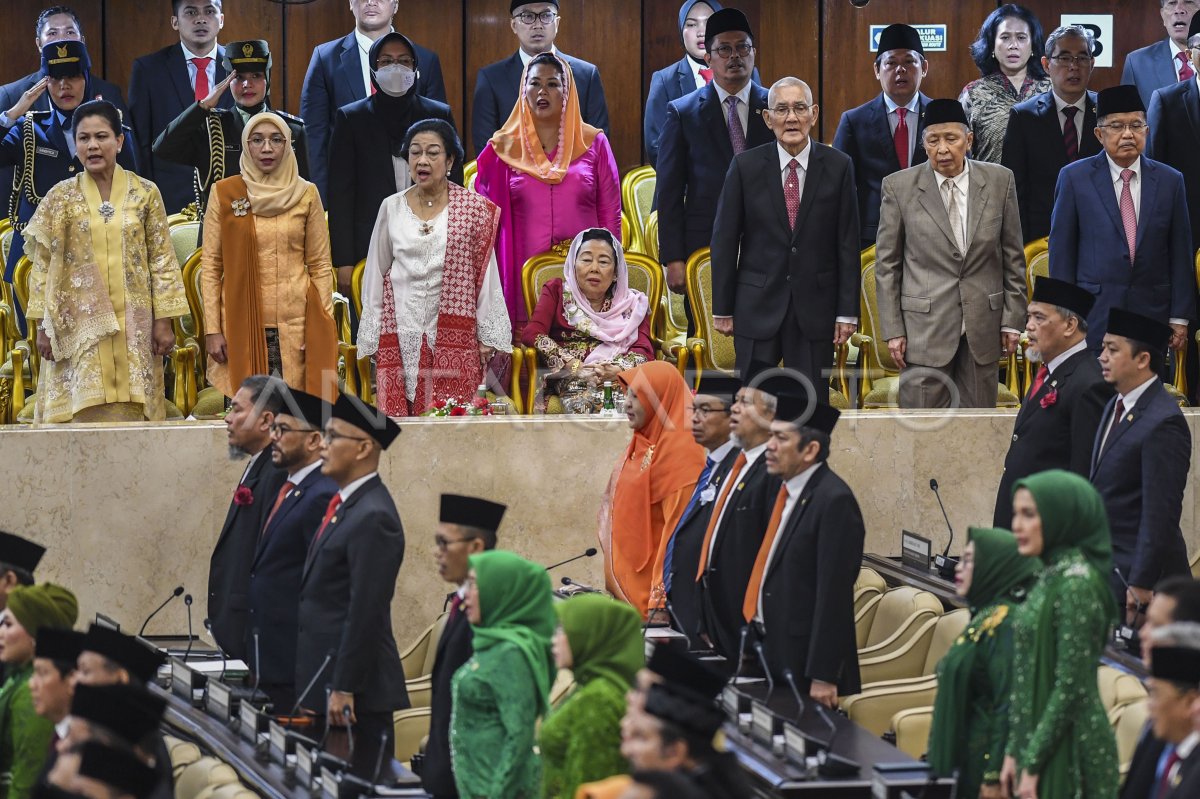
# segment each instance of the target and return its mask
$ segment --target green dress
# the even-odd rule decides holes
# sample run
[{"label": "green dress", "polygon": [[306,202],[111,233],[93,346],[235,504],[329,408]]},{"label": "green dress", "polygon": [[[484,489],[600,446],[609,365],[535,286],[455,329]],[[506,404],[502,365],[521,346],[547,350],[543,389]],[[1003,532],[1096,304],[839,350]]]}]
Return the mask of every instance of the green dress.
[{"label": "green dress", "polygon": [[1110,799],[1118,795],[1118,759],[1115,739],[1099,695],[1097,668],[1117,611],[1105,576],[1111,568],[1110,533],[1101,498],[1083,477],[1054,469],[1017,482],[1014,491],[1026,487],[1035,499],[1042,524],[1044,572],[1014,616],[1014,669],[1008,754],[1015,758],[1018,771],[1038,775],[1038,796],[1059,799]]},{"label": "green dress", "polygon": [[28,682],[33,670],[32,661],[13,669],[0,691],[0,799],[28,799],[44,765],[54,733],[54,724],[35,714]]}]

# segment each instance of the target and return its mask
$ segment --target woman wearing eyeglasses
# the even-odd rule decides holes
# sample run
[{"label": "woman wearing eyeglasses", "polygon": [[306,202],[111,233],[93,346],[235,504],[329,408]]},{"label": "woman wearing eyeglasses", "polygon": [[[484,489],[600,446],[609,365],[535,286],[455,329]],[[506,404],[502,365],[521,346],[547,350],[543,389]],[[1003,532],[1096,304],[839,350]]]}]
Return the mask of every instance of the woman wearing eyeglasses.
[{"label": "woman wearing eyeglasses", "polygon": [[245,378],[254,374],[278,375],[290,386],[324,397],[337,387],[337,337],[332,318],[332,267],[324,209],[314,184],[300,177],[288,125],[282,118],[270,112],[254,115],[244,128],[239,174],[215,183],[205,214],[201,287],[209,382],[229,397]]}]

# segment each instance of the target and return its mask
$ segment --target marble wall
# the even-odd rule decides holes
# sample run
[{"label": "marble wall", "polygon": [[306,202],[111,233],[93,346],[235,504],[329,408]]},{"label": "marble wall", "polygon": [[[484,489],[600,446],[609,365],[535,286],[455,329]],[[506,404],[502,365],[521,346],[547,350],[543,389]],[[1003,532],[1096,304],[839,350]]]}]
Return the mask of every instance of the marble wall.
[{"label": "marble wall", "polygon": [[[193,626],[199,631],[205,614],[208,559],[243,464],[228,459],[223,425],[193,422],[135,426],[84,425],[53,428],[3,428],[0,434],[0,483],[7,491],[0,505],[0,527],[36,539],[49,547],[38,578],[64,584],[79,595],[82,620],[100,611],[133,628],[180,583],[195,597]],[[436,616],[447,590],[435,570],[433,535],[440,493],[448,491],[486,496],[511,506],[501,531],[502,545],[545,564],[561,560],[596,545],[596,515],[610,475],[630,436],[623,422],[487,418],[468,420],[416,420],[403,423],[404,434],[386,454],[380,472],[396,498],[407,533],[407,549],[392,608],[397,637],[402,647]],[[1002,411],[960,411],[954,414],[923,412],[847,414],[835,432],[830,464],[856,491],[867,525],[867,551],[896,554],[902,527],[928,536],[940,549],[948,534],[928,479],[937,478],[959,548],[968,524],[990,524],[1001,465],[1011,434],[1013,414]],[[1200,546],[1195,524],[1200,508],[1192,479],[1185,498],[1182,526],[1191,552]],[[603,585],[600,556],[555,571],[592,585]],[[172,633],[186,630],[184,607],[178,602],[157,617],[147,632]],[[1187,412],[1194,441],[1200,432],[1200,411]]]}]

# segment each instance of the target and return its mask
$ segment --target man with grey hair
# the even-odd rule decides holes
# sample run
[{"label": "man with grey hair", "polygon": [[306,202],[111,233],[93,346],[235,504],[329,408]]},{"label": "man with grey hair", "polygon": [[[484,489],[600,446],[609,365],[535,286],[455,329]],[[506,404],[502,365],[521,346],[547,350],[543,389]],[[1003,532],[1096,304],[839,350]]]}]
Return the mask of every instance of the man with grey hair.
[{"label": "man with grey hair", "polygon": [[1041,62],[1052,83],[1052,89],[1015,105],[1011,110],[1001,163],[1014,172],[1024,241],[1029,242],[1047,236],[1050,231],[1055,186],[1059,171],[1069,163],[1100,153],[1100,144],[1090,132],[1096,126],[1095,93],[1087,90],[1094,63],[1094,43],[1090,32],[1078,25],[1057,27],[1047,38]]},{"label": "man with grey hair", "polygon": [[1048,277],[1037,278],[1027,312],[1026,331],[1029,341],[1028,358],[1041,364],[1017,416],[996,499],[993,526],[1011,530],[1013,485],[1016,481],[1043,470],[1058,468],[1088,476],[1094,440],[1105,407],[1114,390],[1104,380],[1098,363],[1086,347],[1086,318],[1095,300],[1085,289]]},{"label": "man with grey hair", "polygon": [[882,183],[882,206],[875,271],[881,334],[892,360],[900,368],[899,401],[901,408],[996,407],[998,391],[998,362],[1016,348],[1025,313],[1025,265],[1014,177],[1007,167],[966,159],[973,140],[962,106],[955,100],[941,99],[928,103],[923,143],[930,162],[888,176]]},{"label": "man with grey hair", "polygon": [[1151,101],[1154,91],[1180,81],[1196,78],[1196,71],[1189,61],[1186,45],[1189,25],[1200,5],[1200,0],[1158,0],[1161,20],[1167,34],[1166,38],[1145,47],[1132,51],[1126,56],[1121,76],[1121,84],[1136,86],[1143,103],[1147,106]]},{"label": "man with grey hair", "polygon": [[723,334],[733,334],[737,364],[741,369],[756,361],[783,365],[806,376],[813,401],[829,404],[828,373],[833,363],[834,347],[845,343],[857,328],[859,303],[860,232],[853,164],[849,156],[809,137],[820,111],[807,84],[795,77],[784,77],[770,87],[765,119],[776,141],[743,151],[732,159],[720,196],[711,238],[714,327]]}]

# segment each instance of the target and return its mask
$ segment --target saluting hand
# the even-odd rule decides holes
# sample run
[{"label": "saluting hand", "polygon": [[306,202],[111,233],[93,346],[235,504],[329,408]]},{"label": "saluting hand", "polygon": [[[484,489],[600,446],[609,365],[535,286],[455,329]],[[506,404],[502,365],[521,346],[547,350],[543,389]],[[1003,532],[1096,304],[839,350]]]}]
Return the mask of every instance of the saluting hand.
[{"label": "saluting hand", "polygon": [[16,104],[11,108],[7,110],[6,115],[11,122],[15,122],[18,118],[25,115],[32,107],[35,101],[45,92],[48,87],[49,77],[43,77],[24,92],[22,94]]},{"label": "saluting hand", "polygon": [[201,107],[207,110],[211,110],[216,107],[221,97],[227,90],[229,86],[237,74],[232,71],[227,77],[217,84],[209,95],[200,102]]}]

